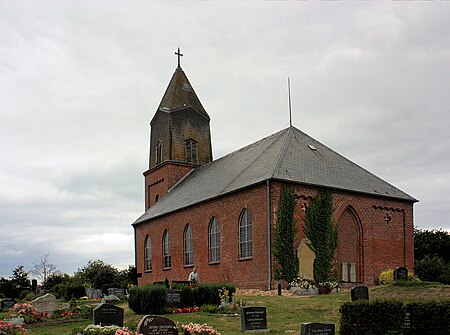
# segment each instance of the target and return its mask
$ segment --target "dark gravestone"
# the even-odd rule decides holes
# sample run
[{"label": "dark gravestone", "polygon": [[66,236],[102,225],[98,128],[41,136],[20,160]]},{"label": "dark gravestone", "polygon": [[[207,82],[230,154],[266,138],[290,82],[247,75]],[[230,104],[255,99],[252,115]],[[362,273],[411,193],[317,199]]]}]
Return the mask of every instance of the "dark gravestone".
[{"label": "dark gravestone", "polygon": [[395,281],[404,280],[408,280],[408,270],[404,267],[399,267],[394,270],[394,279]]},{"label": "dark gravestone", "polygon": [[410,312],[406,312],[405,315],[405,317],[403,325],[403,335],[407,335],[412,334],[411,329],[411,317]]},{"label": "dark gravestone", "polygon": [[144,335],[178,335],[178,330],[176,326],[175,322],[165,317],[154,315],[145,315],[140,321],[137,327],[137,333]]},{"label": "dark gravestone", "polygon": [[267,326],[267,320],[266,307],[241,307],[241,324],[243,332],[250,331],[268,331]]},{"label": "dark gravestone", "polygon": [[122,327],[124,318],[124,309],[110,304],[105,304],[100,305],[93,310],[93,320],[95,325],[101,325],[103,326],[114,325]]},{"label": "dark gravestone", "polygon": [[38,280],[34,279],[32,281],[31,291],[34,293],[38,292],[37,291],[37,281]]},{"label": "dark gravestone", "polygon": [[329,323],[323,323],[310,322],[306,323],[302,323],[301,328],[301,335],[335,335],[335,324]]},{"label": "dark gravestone", "polygon": [[118,288],[109,288],[108,291],[108,295],[113,295],[121,299],[123,298],[125,294],[124,289]]},{"label": "dark gravestone", "polygon": [[351,290],[351,299],[352,301],[363,300],[369,300],[369,294],[368,287],[364,286],[356,286],[358,287],[353,287]]},{"label": "dark gravestone", "polygon": [[167,301],[166,306],[169,307],[180,307],[181,305],[181,290],[176,290],[168,289],[167,294]]},{"label": "dark gravestone", "polygon": [[7,309],[11,308],[16,304],[16,300],[12,298],[5,298],[1,300],[1,308],[7,308]]}]

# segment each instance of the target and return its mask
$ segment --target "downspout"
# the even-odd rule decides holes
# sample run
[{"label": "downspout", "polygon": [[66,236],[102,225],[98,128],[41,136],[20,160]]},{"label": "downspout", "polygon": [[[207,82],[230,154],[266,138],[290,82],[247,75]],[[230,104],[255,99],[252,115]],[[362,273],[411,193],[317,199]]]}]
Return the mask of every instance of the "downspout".
[{"label": "downspout", "polygon": [[137,249],[136,232],[136,226],[133,225],[134,245],[134,259],[136,275],[136,281],[139,285],[138,279],[137,262]]},{"label": "downspout", "polygon": [[272,267],[271,242],[271,198],[270,181],[268,180],[266,181],[267,195],[267,215],[268,229],[267,233],[268,251],[268,280],[267,287],[270,291],[272,289],[271,285],[272,279]]},{"label": "downspout", "polygon": [[406,269],[406,260],[407,256],[406,249],[406,224],[405,211],[403,208],[402,212],[403,226],[403,239],[404,243],[403,250],[403,261],[404,263],[403,265]]}]

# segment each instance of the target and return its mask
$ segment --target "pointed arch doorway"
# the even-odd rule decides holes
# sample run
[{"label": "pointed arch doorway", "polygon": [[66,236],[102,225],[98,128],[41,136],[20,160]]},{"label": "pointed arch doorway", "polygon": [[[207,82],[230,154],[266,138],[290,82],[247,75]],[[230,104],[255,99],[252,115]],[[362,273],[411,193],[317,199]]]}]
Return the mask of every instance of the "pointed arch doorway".
[{"label": "pointed arch doorway", "polygon": [[363,235],[362,226],[358,217],[355,211],[352,207],[348,207],[341,216],[338,223],[338,244],[337,257],[339,265],[339,278],[341,282],[351,282],[349,283],[363,282]]},{"label": "pointed arch doorway", "polygon": [[315,258],[315,254],[309,247],[305,241],[305,238],[303,238],[297,250],[299,261],[299,272],[298,274],[304,278],[312,280],[314,280],[314,276],[313,267]]}]

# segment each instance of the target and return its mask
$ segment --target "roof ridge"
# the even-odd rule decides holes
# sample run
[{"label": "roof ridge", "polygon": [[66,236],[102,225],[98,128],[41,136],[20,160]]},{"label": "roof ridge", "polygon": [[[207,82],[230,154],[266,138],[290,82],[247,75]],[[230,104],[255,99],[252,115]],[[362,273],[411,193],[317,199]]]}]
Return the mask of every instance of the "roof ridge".
[{"label": "roof ridge", "polygon": [[[266,139],[272,136],[276,137],[276,139],[271,142],[265,149],[250,162],[246,165],[246,167],[239,172],[229,183],[227,183],[219,193],[219,194],[223,194],[224,190],[225,190],[236,180],[252,165],[255,161],[259,159],[260,156],[264,154],[267,150],[273,146],[275,142],[277,142],[282,135],[283,135],[284,131],[281,131],[277,133],[272,135],[265,138]],[[256,142],[255,142],[249,146],[262,142],[264,139],[261,140]],[[247,148],[245,147],[240,150]]]},{"label": "roof ridge", "polygon": [[276,165],[272,172],[271,178],[274,178],[275,174],[275,172],[279,169],[282,162],[282,157],[286,157],[285,156],[288,146],[289,141],[292,135],[292,129],[295,127],[291,126],[288,128],[287,129],[288,133],[281,149],[278,156]]}]

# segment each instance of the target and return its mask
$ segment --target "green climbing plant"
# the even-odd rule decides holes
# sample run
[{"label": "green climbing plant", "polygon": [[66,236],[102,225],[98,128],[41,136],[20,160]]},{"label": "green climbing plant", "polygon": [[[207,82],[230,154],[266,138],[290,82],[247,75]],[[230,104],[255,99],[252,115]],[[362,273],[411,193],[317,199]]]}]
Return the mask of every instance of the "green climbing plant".
[{"label": "green climbing plant", "polygon": [[314,273],[314,280],[318,283],[337,281],[338,277],[334,262],[338,241],[338,229],[333,223],[333,217],[332,198],[329,190],[321,189],[316,197],[307,209],[304,218],[304,234],[306,238],[306,243],[315,254],[315,259],[313,271]]},{"label": "green climbing plant", "polygon": [[277,215],[275,234],[273,246],[273,253],[275,265],[275,279],[278,280],[283,279],[290,282],[297,277],[299,265],[299,261],[294,250],[294,246],[296,231],[294,213],[296,201],[294,192],[291,187],[285,186],[281,192]]}]

